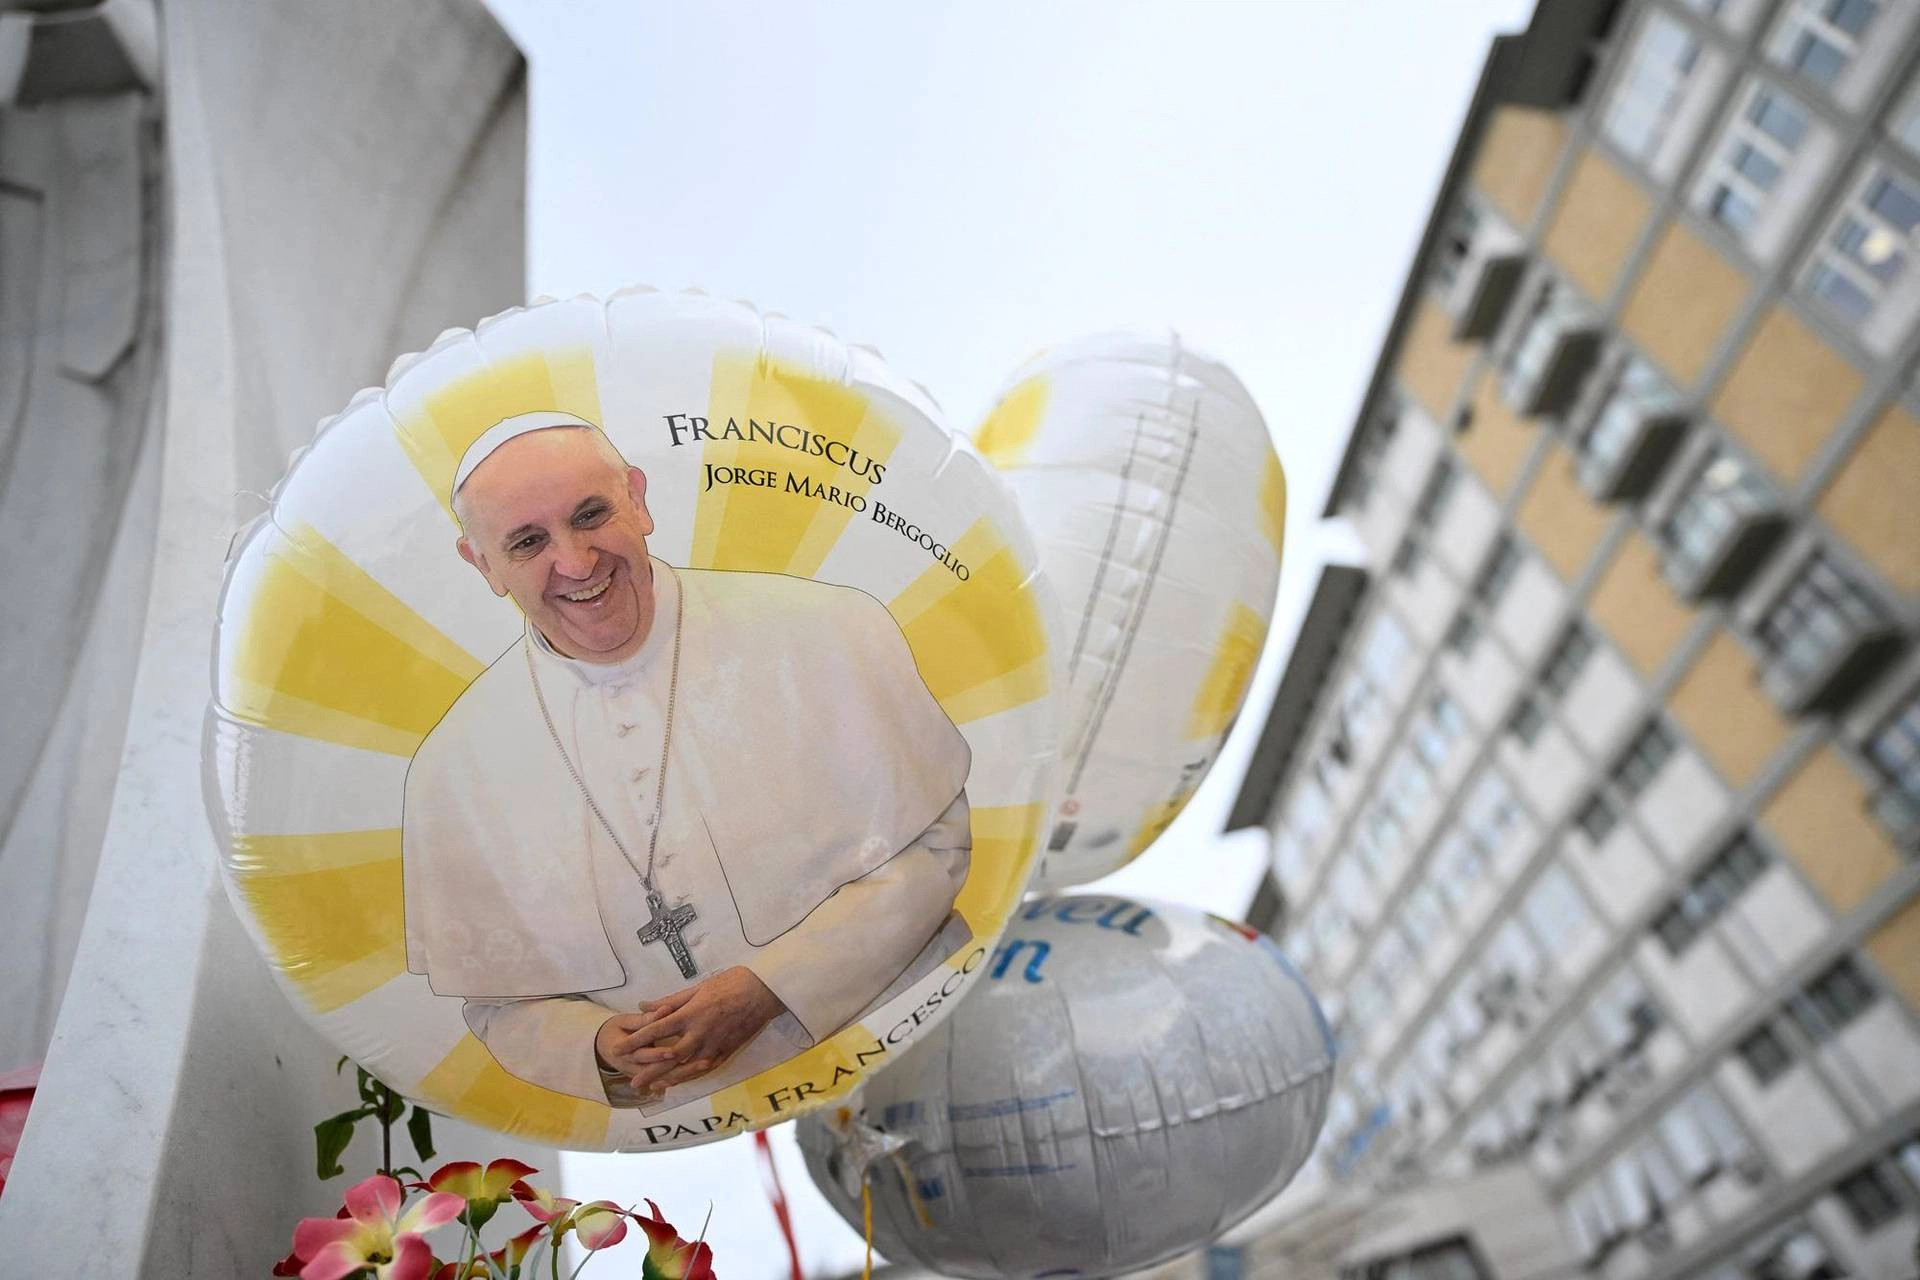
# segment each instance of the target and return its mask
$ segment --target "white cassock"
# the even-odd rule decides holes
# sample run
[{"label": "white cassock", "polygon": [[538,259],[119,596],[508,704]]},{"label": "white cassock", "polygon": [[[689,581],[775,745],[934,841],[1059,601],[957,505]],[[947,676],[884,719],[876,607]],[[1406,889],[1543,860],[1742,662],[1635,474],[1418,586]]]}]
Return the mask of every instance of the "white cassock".
[{"label": "white cassock", "polygon": [[[416,752],[407,777],[403,846],[409,970],[426,975],[435,993],[464,997],[467,1023],[509,1073],[547,1088],[615,1105],[676,1106],[770,1068],[837,1030],[936,967],[971,937],[952,906],[970,867],[966,743],[932,698],[892,617],[865,593],[783,575],[674,569],[654,560],[655,622],[640,651],[622,664],[586,664],[557,654],[534,628],[473,683]],[[749,967],[788,1009],[716,1071],[645,1099],[597,1065],[593,1038],[605,1019],[736,965]],[[697,913],[684,935],[698,974],[684,978],[665,943],[638,940],[651,915],[637,869],[647,863],[671,685],[676,619],[684,592],[684,636],[653,879],[670,907],[689,902]],[[596,820],[555,744],[533,692],[536,677],[562,744],[626,854]]]}]

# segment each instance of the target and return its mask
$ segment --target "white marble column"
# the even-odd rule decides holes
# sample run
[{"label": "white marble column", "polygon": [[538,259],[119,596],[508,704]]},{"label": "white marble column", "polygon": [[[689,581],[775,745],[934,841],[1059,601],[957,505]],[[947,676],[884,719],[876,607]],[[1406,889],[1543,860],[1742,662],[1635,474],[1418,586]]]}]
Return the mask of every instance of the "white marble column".
[{"label": "white marble column", "polygon": [[[162,239],[158,258],[160,384],[121,540],[151,553],[151,573],[110,578],[141,607],[95,612],[120,646],[133,665],[116,781],[106,801],[97,869],[27,1133],[0,1206],[0,1252],[11,1275],[261,1276],[286,1249],[295,1217],[332,1212],[345,1179],[323,1187],[312,1176],[312,1123],[352,1104],[352,1078],[334,1075],[334,1053],[295,1014],[242,932],[216,881],[216,846],[202,807],[200,760],[215,609],[228,542],[317,422],[382,375],[392,356],[522,299],[525,65],[481,5],[465,0],[165,0],[160,9]],[[445,1145],[466,1155],[503,1154],[511,1144],[448,1126]],[[552,1153],[513,1152],[550,1169]],[[373,1157],[361,1148],[348,1162],[369,1169]]]}]

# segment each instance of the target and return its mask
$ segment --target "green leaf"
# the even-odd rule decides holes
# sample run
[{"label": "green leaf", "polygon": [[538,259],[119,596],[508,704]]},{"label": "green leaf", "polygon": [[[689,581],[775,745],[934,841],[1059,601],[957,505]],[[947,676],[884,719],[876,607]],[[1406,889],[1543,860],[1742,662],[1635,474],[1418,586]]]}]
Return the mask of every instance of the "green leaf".
[{"label": "green leaf", "polygon": [[407,1109],[408,1103],[403,1095],[382,1085],[381,1111],[383,1120],[389,1125],[399,1121]]},{"label": "green leaf", "polygon": [[359,1094],[363,1102],[377,1106],[380,1099],[380,1092],[383,1087],[380,1082],[363,1068],[357,1068]]},{"label": "green leaf", "polygon": [[359,1112],[346,1112],[322,1121],[314,1126],[316,1149],[316,1175],[323,1180],[341,1175],[345,1171],[339,1160],[350,1144],[353,1136],[355,1121],[361,1117]]},{"label": "green leaf", "polygon": [[349,1060],[348,1055],[343,1055],[336,1061],[336,1076],[341,1073],[345,1065]]},{"label": "green leaf", "polygon": [[431,1113],[424,1108],[416,1105],[407,1119],[407,1130],[417,1155],[423,1161],[430,1160],[435,1156],[431,1128]]}]

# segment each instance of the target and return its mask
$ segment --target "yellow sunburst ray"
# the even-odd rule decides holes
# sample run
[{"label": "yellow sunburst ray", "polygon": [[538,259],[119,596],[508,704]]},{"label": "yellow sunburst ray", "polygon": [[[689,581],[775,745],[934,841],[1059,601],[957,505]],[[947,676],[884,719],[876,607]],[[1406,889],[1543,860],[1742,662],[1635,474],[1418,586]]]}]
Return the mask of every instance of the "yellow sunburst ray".
[{"label": "yellow sunburst ray", "polygon": [[[701,460],[707,466],[772,471],[778,478],[772,487],[731,484],[710,486],[701,493],[696,511],[691,562],[695,567],[778,572],[809,576],[820,566],[855,514],[850,506],[820,496],[832,488],[844,495],[867,496],[874,487],[870,472],[861,475],[823,451],[830,440],[874,463],[885,464],[902,438],[902,426],[859,389],[797,370],[764,356],[725,353],[715,358],[710,388],[706,431],[716,436],[739,437],[706,441]],[[813,454],[802,432],[819,438],[823,453]]]},{"label": "yellow sunburst ray", "polygon": [[1036,375],[1022,381],[1006,393],[988,414],[974,434],[974,445],[999,468],[1012,468],[1022,463],[1037,437],[1050,395],[1049,380],[1043,375]]},{"label": "yellow sunburst ray", "polygon": [[1286,504],[1286,487],[1284,473],[1277,455],[1269,450],[1265,461],[1260,496],[1263,531],[1271,544],[1277,557],[1281,555],[1284,539]]},{"label": "yellow sunburst ray", "polygon": [[963,582],[946,566],[934,564],[889,603],[889,608],[903,629],[923,679],[952,721],[966,723],[1034,700],[1047,692],[1051,681],[1046,632],[1027,575],[998,529],[984,518],[973,525],[952,547],[953,558],[969,567],[970,577]]},{"label": "yellow sunburst ray", "polygon": [[273,962],[320,1012],[345,1006],[405,971],[405,951],[399,832],[398,828],[328,833],[240,836],[235,838],[231,864],[235,883],[262,934]]},{"label": "yellow sunburst ray", "polygon": [[496,423],[519,414],[542,411],[566,412],[604,426],[593,353],[587,346],[569,346],[490,360],[424,396],[418,407],[395,410],[395,431],[399,444],[451,520],[450,489],[460,459],[476,439]]},{"label": "yellow sunburst ray", "polygon": [[954,906],[979,939],[991,922],[1003,920],[1021,898],[1031,864],[1028,858],[1040,838],[1044,817],[1044,806],[1039,803],[976,807],[971,811],[972,855],[969,874]]},{"label": "yellow sunburst ray", "polygon": [[1213,656],[1191,708],[1185,736],[1189,740],[1205,739],[1225,732],[1237,713],[1256,668],[1268,626],[1255,611],[1241,602],[1234,601],[1213,649]]},{"label": "yellow sunburst ray", "polygon": [[479,1040],[469,1033],[421,1080],[415,1092],[421,1100],[459,1119],[567,1149],[594,1149],[604,1146],[611,1110],[608,1106],[536,1086],[510,1075]]},{"label": "yellow sunburst ray", "polygon": [[237,718],[288,733],[391,754],[409,754],[484,666],[308,526],[295,526],[267,550],[249,598],[248,609],[222,681],[222,703]]}]

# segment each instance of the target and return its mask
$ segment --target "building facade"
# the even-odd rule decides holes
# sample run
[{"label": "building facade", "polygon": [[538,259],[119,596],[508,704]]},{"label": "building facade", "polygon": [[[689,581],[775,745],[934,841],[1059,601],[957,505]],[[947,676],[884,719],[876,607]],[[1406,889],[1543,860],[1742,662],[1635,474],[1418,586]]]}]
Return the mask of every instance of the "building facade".
[{"label": "building facade", "polygon": [[1910,0],[1542,0],[1527,32],[1496,43],[1325,508],[1359,532],[1365,563],[1326,568],[1231,823],[1272,830],[1271,924],[1336,1017],[1344,1072],[1317,1160],[1332,1183],[1381,1191],[1524,1169],[1556,1217],[1574,1273],[1628,1280],[1913,1276],[1920,1266],[1920,345],[1920,4]]}]

